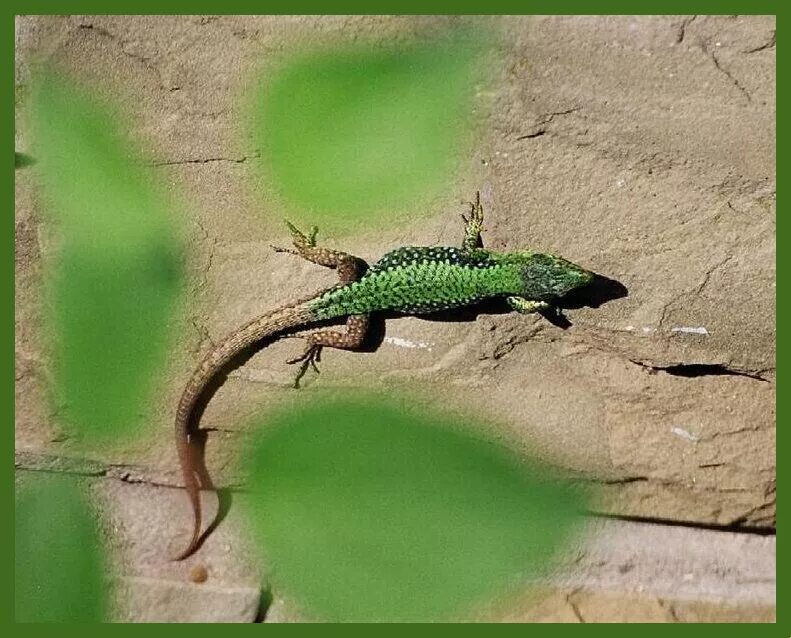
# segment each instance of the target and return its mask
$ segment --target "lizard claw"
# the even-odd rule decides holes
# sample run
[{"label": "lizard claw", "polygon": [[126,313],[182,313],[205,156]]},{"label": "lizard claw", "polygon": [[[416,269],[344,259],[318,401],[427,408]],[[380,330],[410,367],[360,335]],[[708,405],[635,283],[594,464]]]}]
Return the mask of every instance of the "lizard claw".
[{"label": "lizard claw", "polygon": [[312,248],[316,246],[316,236],[318,232],[318,226],[312,226],[307,235],[301,231],[293,224],[289,220],[284,220],[292,236],[293,243],[297,248],[304,247]]},{"label": "lizard claw", "polygon": [[461,215],[465,225],[465,236],[461,247],[468,252],[476,249],[481,246],[480,236],[483,229],[483,209],[480,202],[480,192],[476,192],[475,202],[467,202],[469,208],[469,212]]},{"label": "lizard claw", "polygon": [[476,192],[476,202],[467,202],[470,207],[470,221],[478,223],[481,223],[483,219],[483,210],[480,201],[480,192]]},{"label": "lizard claw", "polygon": [[299,383],[310,365],[317,374],[321,373],[316,363],[320,362],[322,346],[315,344],[310,344],[301,355],[286,361],[287,364],[301,364],[294,381],[294,388],[299,388]]},{"label": "lizard claw", "polygon": [[297,229],[295,225],[288,220],[284,220],[285,223],[287,227],[292,234],[297,234],[301,235],[303,233]]},{"label": "lizard claw", "polygon": [[280,247],[273,245],[270,244],[270,247],[274,252],[279,253],[288,253],[298,255],[300,254],[296,251],[292,249]]}]

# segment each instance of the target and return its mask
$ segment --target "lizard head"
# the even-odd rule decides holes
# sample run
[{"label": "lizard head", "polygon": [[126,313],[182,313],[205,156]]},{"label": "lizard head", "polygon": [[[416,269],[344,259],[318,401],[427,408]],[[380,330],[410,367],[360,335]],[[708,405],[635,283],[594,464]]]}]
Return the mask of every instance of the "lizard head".
[{"label": "lizard head", "polygon": [[519,294],[529,299],[549,301],[560,297],[572,290],[587,285],[593,280],[594,274],[587,270],[562,258],[549,254],[526,252],[512,254],[518,264],[523,288]]}]

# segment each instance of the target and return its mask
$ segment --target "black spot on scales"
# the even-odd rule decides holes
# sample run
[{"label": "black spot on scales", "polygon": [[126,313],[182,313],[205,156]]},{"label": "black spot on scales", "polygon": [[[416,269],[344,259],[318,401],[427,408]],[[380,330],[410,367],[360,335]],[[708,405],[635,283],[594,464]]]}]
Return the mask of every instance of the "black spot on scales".
[{"label": "black spot on scales", "polygon": [[474,268],[483,268],[495,266],[495,262],[487,258],[482,258],[480,254],[470,254],[451,247],[402,247],[386,254],[370,268],[369,274],[421,263],[429,263],[444,262],[449,265]]}]

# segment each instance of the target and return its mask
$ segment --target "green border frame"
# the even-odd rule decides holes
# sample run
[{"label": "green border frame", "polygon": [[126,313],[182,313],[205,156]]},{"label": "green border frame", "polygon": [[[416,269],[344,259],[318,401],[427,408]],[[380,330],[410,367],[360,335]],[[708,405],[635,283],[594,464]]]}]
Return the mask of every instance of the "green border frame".
[{"label": "green border frame", "polygon": [[[702,14],[738,14],[740,9],[749,9],[747,15],[777,14],[781,3],[762,0],[751,3],[729,1],[723,2],[701,2],[689,3],[676,0],[664,3],[638,4],[634,2],[614,1],[593,5],[578,0],[561,4],[542,0],[528,3],[511,0],[494,0],[485,3],[467,2],[450,3],[430,0],[395,3],[370,3],[348,0],[331,4],[319,2],[289,2],[281,0],[276,2],[261,3],[236,1],[222,4],[225,15],[260,14],[278,15],[297,14],[335,15],[346,14],[415,14],[419,15],[448,14],[495,15],[499,14],[572,15],[580,14],[619,15],[635,13],[639,15],[659,14],[668,15],[675,14],[686,15],[695,10]],[[186,5],[171,0],[170,2],[147,2],[123,3],[123,11],[116,5],[87,1],[71,4],[68,8],[108,15],[155,14],[196,15],[199,9],[217,9],[217,3],[201,1]],[[26,2],[13,2],[9,5],[20,14],[63,14],[63,6],[51,1],[30,0]],[[195,11],[182,13],[187,6]]]},{"label": "green border frame", "polygon": [[[529,11],[536,14],[628,14],[639,8],[639,13],[684,14],[695,12],[706,14],[739,13],[741,9],[752,15],[763,14],[775,15],[782,24],[780,2],[754,2],[750,3],[724,2],[670,2],[637,5],[633,2],[610,2],[591,5],[579,1],[563,3],[535,2],[531,3],[497,0],[482,3],[464,2],[451,4],[424,0],[417,2],[388,3],[338,2],[329,5],[318,2],[233,2],[221,5],[226,14],[379,14],[384,13],[407,14],[458,14],[521,14]],[[12,81],[6,84],[8,111],[3,119],[3,126],[9,139],[14,135],[13,89],[15,36],[14,19],[16,14],[61,14],[68,8],[70,13],[129,14],[178,14],[188,7],[194,13],[218,8],[216,3],[196,2],[186,5],[172,1],[124,3],[123,7],[95,2],[79,2],[66,7],[50,1],[10,2],[9,26],[12,33],[8,71]],[[718,636],[725,634],[743,635],[747,632],[791,638],[791,611],[779,602],[790,599],[791,589],[788,584],[790,562],[788,550],[779,548],[777,564],[777,586],[778,616],[776,625],[742,627],[738,625],[674,625],[671,631],[692,636],[700,632]],[[9,257],[3,263],[4,273],[3,281],[8,290],[6,298],[14,299],[14,268],[11,257],[15,254],[14,231],[11,227]],[[13,553],[13,495],[14,473],[10,470],[10,517],[6,517],[3,529],[6,547]],[[6,387],[2,403],[6,407],[9,424],[14,422],[14,384],[12,380]],[[638,628],[612,625],[597,625],[584,631],[609,634],[633,631]],[[535,627],[541,634],[577,631],[572,625]],[[640,625],[639,632],[667,636],[667,625]],[[13,619],[13,563],[11,559],[8,582],[9,619]],[[456,635],[489,630],[472,625],[454,625],[451,631]],[[13,312],[10,304],[10,319],[5,325],[8,332],[4,343],[11,344],[15,331]],[[777,468],[781,495],[790,482],[785,470]],[[789,434],[779,430],[777,450],[787,450]],[[522,632],[532,630],[522,624],[497,630],[501,632]],[[783,415],[788,398],[778,392],[777,409]],[[784,144],[777,143],[777,164],[782,165],[785,157]],[[8,172],[8,193],[13,197],[15,180],[13,169]],[[786,134],[786,127],[777,121],[777,139],[780,143]],[[776,297],[778,316],[784,316],[782,298]],[[379,626],[376,632],[388,633],[402,629]],[[783,338],[777,341],[777,359],[781,357]],[[13,366],[15,359],[14,350],[9,348],[8,359]],[[786,66],[778,64],[778,76],[782,76]],[[782,223],[778,229],[778,236],[783,237],[785,227]],[[778,95],[780,101],[784,85],[780,80]],[[10,427],[8,436],[13,449],[13,434]],[[193,626],[187,630],[193,632],[201,630]],[[443,630],[434,626],[431,631]],[[349,628],[353,633],[359,629]]]}]

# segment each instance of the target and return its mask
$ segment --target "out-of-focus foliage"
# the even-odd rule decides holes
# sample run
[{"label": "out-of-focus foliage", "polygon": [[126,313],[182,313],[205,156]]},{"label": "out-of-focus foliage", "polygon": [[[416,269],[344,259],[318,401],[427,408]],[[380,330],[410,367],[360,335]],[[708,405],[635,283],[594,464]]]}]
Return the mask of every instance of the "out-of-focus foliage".
[{"label": "out-of-focus foliage", "polygon": [[39,474],[35,479],[28,477],[26,484],[17,492],[15,514],[15,621],[20,622],[101,622],[105,611],[107,586],[102,577],[103,564],[99,537],[90,509],[72,478]]},{"label": "out-of-focus foliage", "polygon": [[316,618],[337,621],[437,621],[524,582],[524,578],[541,574],[555,551],[568,539],[583,503],[583,495],[552,479],[547,471],[516,457],[495,443],[468,434],[436,415],[405,412],[387,401],[344,401],[310,405],[283,413],[261,427],[262,436],[249,460],[252,483],[249,508],[274,584]]},{"label": "out-of-focus foliage", "polygon": [[30,156],[23,153],[15,152],[15,168],[24,168],[31,165],[35,164],[35,160]]},{"label": "out-of-focus foliage", "polygon": [[400,43],[396,46],[350,45],[293,55],[263,78],[253,106],[253,135],[261,151],[268,178],[289,203],[310,212],[312,222],[319,216],[322,224],[332,227],[360,219],[372,224],[383,221],[392,211],[417,202],[449,178],[469,129],[473,100],[473,87],[480,65],[481,39],[455,32],[439,34],[433,42]]},{"label": "out-of-focus foliage", "polygon": [[64,407],[64,422],[78,434],[94,440],[114,439],[131,433],[130,426],[142,423],[156,375],[163,367],[181,283],[180,250],[172,228],[168,208],[122,133],[123,119],[79,90],[66,78],[51,72],[44,75],[32,94],[31,109],[36,155],[46,195],[46,209],[58,232],[58,248],[48,276],[51,325],[55,340],[57,401]]}]

